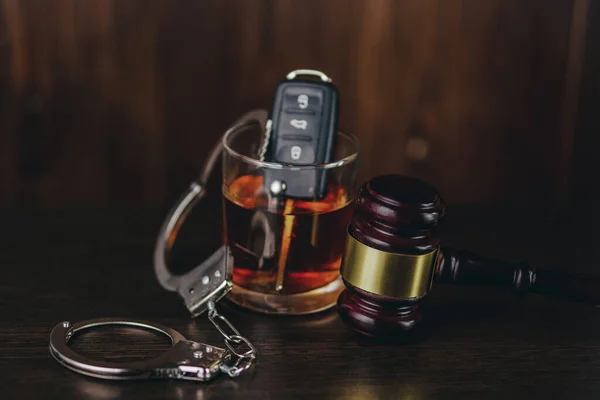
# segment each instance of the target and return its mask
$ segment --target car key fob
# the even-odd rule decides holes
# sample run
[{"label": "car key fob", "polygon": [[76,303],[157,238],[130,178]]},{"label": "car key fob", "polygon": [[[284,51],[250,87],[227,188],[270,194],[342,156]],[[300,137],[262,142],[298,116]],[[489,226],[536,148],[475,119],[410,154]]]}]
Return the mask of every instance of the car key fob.
[{"label": "car key fob", "polygon": [[[312,70],[296,70],[289,73],[286,78],[277,86],[273,104],[267,125],[261,160],[288,165],[308,166],[329,163],[333,160],[337,131],[338,107],[338,92],[336,87],[331,83],[331,79],[321,72]],[[269,169],[265,171],[265,183],[273,194],[280,194],[288,198],[308,200],[320,200],[327,195],[327,169],[304,169],[298,170],[281,169],[283,170]],[[318,76],[321,80],[296,79],[299,76]]]}]

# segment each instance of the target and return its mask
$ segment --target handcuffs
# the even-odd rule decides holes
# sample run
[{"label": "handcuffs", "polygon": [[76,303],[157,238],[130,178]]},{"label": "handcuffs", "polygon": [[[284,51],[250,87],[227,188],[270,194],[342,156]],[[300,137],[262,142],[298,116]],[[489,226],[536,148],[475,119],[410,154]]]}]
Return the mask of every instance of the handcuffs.
[{"label": "handcuffs", "polygon": [[[223,145],[220,139],[207,159],[199,179],[191,184],[167,216],[159,232],[154,253],[154,271],[159,282],[166,290],[178,292],[193,318],[206,312],[209,319],[224,338],[226,349],[188,340],[180,333],[168,327],[152,322],[133,319],[99,318],[83,321],[73,324],[67,321],[56,324],[50,335],[50,354],[62,365],[76,372],[98,378],[117,380],[156,379],[178,379],[198,381],[209,381],[221,373],[235,378],[251,366],[256,357],[257,350],[225,317],[217,312],[215,304],[232,289],[232,267],[228,246],[222,246],[210,257],[197,267],[182,275],[173,275],[170,271],[168,259],[178,232],[185,218],[205,193],[204,185],[221,153]],[[78,332],[105,325],[131,326],[163,333],[171,339],[172,347],[164,353],[152,359],[127,363],[120,363],[92,360],[77,353],[68,345],[70,339]],[[257,123],[264,128],[267,120],[267,111],[255,110],[245,114],[230,127],[227,132]]]}]

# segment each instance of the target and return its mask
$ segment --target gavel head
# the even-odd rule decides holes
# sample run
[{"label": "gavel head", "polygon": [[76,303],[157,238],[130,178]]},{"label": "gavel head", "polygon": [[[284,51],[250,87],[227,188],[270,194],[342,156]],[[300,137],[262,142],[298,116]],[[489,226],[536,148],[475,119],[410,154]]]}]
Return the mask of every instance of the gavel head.
[{"label": "gavel head", "polygon": [[439,240],[432,232],[445,215],[446,206],[438,191],[430,185],[418,179],[399,175],[383,175],[375,178],[363,185],[357,193],[355,214],[348,228],[348,235],[340,272],[346,287],[338,299],[338,311],[344,321],[354,330],[365,335],[378,337],[391,336],[412,330],[422,319],[419,303],[430,289],[439,248]]}]

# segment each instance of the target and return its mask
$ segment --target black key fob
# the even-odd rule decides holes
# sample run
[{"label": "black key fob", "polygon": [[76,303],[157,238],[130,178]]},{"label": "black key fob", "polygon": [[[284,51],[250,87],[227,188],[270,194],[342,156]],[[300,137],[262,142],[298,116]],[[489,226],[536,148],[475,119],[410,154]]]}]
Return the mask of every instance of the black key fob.
[{"label": "black key fob", "polygon": [[[281,81],[276,89],[273,104],[267,125],[261,160],[288,165],[304,166],[324,164],[333,161],[338,117],[338,92],[336,87],[331,83],[331,79],[321,72],[312,70],[297,70],[289,73],[286,80]],[[327,191],[327,171],[323,169],[279,170],[268,169],[265,173],[265,183],[272,192],[290,198],[308,200],[325,198]],[[298,75],[319,77],[320,81],[304,79],[296,79]]]}]

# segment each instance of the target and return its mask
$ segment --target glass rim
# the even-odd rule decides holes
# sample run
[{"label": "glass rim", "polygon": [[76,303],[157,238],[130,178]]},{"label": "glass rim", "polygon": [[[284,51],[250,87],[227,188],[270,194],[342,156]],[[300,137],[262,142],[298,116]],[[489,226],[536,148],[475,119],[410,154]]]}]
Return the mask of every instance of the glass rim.
[{"label": "glass rim", "polygon": [[222,138],[222,144],[224,149],[231,156],[244,162],[258,167],[282,170],[289,170],[294,171],[303,170],[326,169],[331,169],[340,167],[352,163],[358,158],[359,150],[359,143],[356,137],[352,134],[338,129],[336,135],[344,137],[350,141],[354,145],[355,149],[351,154],[338,160],[327,163],[307,165],[301,165],[285,164],[263,161],[247,156],[236,151],[231,148],[228,143],[228,138],[242,128],[246,128],[253,123],[258,124],[257,120],[252,122],[252,123],[240,125],[234,127],[225,133]]}]

